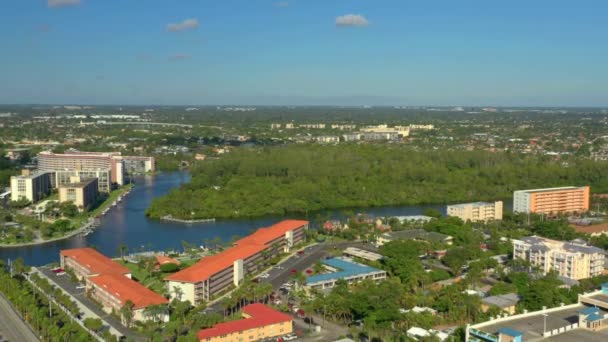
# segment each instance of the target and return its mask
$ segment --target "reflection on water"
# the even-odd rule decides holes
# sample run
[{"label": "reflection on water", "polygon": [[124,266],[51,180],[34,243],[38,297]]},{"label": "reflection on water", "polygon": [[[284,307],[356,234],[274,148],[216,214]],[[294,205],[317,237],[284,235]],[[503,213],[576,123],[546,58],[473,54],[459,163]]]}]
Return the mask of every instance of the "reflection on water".
[{"label": "reflection on water", "polygon": [[[126,200],[110,210],[102,219],[100,227],[93,233],[85,237],[77,236],[69,239],[47,244],[28,247],[14,248],[0,248],[0,259],[23,257],[28,265],[40,265],[58,261],[59,250],[90,245],[94,246],[103,253],[110,256],[118,255],[117,248],[121,242],[126,244],[130,250],[148,249],[161,250],[182,249],[182,240],[194,245],[202,245],[204,240],[219,237],[226,241],[235,236],[245,236],[258,228],[270,225],[279,221],[282,217],[269,217],[253,219],[235,220],[229,220],[189,225],[151,220],[145,217],[145,210],[149,205],[153,198],[160,196],[190,179],[189,174],[184,172],[176,172],[136,178],[136,185]],[[420,214],[425,208],[432,207],[444,212],[444,206],[406,206],[371,208],[365,211],[371,214],[380,216]],[[337,212],[333,212],[332,216],[337,217],[341,215]]]}]

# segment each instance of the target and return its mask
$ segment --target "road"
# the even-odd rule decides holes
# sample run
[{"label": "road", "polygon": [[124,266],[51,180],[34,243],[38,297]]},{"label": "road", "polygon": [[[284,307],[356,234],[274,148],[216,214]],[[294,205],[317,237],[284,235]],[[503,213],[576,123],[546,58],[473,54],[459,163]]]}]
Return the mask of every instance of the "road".
[{"label": "road", "polygon": [[143,338],[124,326],[117,317],[107,313],[97,304],[87,297],[84,289],[78,289],[77,287],[79,284],[72,282],[66,274],[59,276],[52,272],[52,270],[47,267],[40,267],[36,269],[53,284],[59,287],[75,301],[83,314],[83,319],[90,317],[95,318],[100,318],[110,328],[110,332],[117,336],[123,336],[130,337],[136,340],[142,340]]},{"label": "road", "polygon": [[13,309],[11,305],[4,296],[0,294],[0,341],[21,342],[21,341],[28,342],[40,341],[31,329]]}]

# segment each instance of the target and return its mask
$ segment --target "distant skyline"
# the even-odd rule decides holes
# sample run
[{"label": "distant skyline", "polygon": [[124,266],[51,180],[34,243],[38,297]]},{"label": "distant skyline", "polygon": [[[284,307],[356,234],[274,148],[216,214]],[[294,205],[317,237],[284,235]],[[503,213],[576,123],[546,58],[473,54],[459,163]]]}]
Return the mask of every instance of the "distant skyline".
[{"label": "distant skyline", "polygon": [[602,0],[516,0],[500,2],[475,0],[283,0],[5,0],[0,3],[0,103],[177,105],[304,105],[499,106],[608,107],[608,43],[607,2]]}]

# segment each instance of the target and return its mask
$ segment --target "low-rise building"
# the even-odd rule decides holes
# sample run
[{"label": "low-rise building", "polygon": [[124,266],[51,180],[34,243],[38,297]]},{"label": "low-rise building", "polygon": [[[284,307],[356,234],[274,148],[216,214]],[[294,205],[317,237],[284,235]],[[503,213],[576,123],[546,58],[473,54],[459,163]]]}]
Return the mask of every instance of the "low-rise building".
[{"label": "low-rise building", "polygon": [[200,330],[197,335],[199,342],[251,342],[271,339],[290,334],[293,332],[293,317],[275,310],[263,304],[255,303],[243,307],[242,311],[243,319],[234,321],[217,324],[211,328]]},{"label": "low-rise building", "polygon": [[366,250],[358,248],[352,247],[347,247],[343,252],[344,255],[350,257],[355,257],[366,260],[373,261],[377,261],[383,258],[384,257],[380,254]]},{"label": "low-rise building", "polygon": [[371,279],[377,281],[386,279],[386,271],[380,270],[375,268],[339,258],[334,258],[321,261],[326,271],[328,272],[307,277],[305,288],[310,289],[323,290],[333,288],[338,280],[344,280],[349,284],[358,282],[367,279]]},{"label": "low-rise building", "polygon": [[453,241],[453,237],[448,235],[435,232],[430,232],[423,229],[411,229],[413,230],[408,230],[386,233],[379,236],[376,241],[376,246],[381,246],[386,243],[391,241],[398,240],[412,240],[442,243],[448,245],[452,245]]},{"label": "low-rise building", "polygon": [[105,312],[110,313],[114,312],[120,314],[120,311],[128,301],[133,302],[133,320],[140,321],[151,320],[165,322],[169,322],[169,315],[168,311],[155,313],[156,317],[150,316],[144,309],[153,306],[164,306],[168,304],[168,300],[160,295],[137,282],[120,274],[112,273],[89,277],[87,283],[87,293],[95,300],[100,303]]},{"label": "low-rise building", "polygon": [[490,202],[479,202],[451,205],[447,206],[447,215],[457,217],[465,221],[480,222],[484,222],[496,220],[502,220],[503,214],[503,201]]},{"label": "low-rise building", "polygon": [[497,307],[511,315],[515,314],[516,308],[517,303],[520,301],[520,297],[515,293],[509,293],[507,294],[499,295],[482,298],[482,303],[481,308],[483,312],[487,312],[491,307]]},{"label": "low-rise building", "polygon": [[28,170],[22,170],[22,174],[18,176],[13,176],[10,178],[11,192],[11,201],[18,201],[24,199],[32,203],[35,203],[49,194],[51,190],[51,185],[50,174],[47,172],[32,172]]},{"label": "low-rise building", "polygon": [[92,276],[104,274],[115,273],[130,278],[131,274],[130,270],[126,267],[114,261],[92,248],[87,247],[85,248],[81,248],[62,250],[60,252],[60,264],[63,269],[72,270],[78,279],[82,280]]},{"label": "low-rise building", "polygon": [[582,242],[575,241],[569,242],[558,241],[534,236],[529,236],[519,240],[513,239],[513,259],[517,258],[525,260],[538,267],[543,274],[554,271],[559,275],[565,277],[578,280],[600,275],[604,272],[606,259],[606,252],[602,249],[587,245]]},{"label": "low-rise building", "polygon": [[58,190],[60,202],[71,202],[81,209],[87,210],[95,204],[99,195],[98,190],[98,182],[97,178],[81,179],[77,177],[73,179],[75,182],[59,186]]},{"label": "low-rise building", "polygon": [[261,263],[266,259],[272,258],[282,252],[289,252],[292,247],[305,240],[305,231],[308,227],[309,221],[293,220],[285,220],[267,228],[261,228],[249,236],[235,242],[234,246],[218,254],[204,258],[194,265],[171,275],[165,278],[171,297],[182,301],[189,300],[192,304],[210,300],[214,296],[229,289],[230,287],[239,285],[246,275],[251,275],[260,270]]}]

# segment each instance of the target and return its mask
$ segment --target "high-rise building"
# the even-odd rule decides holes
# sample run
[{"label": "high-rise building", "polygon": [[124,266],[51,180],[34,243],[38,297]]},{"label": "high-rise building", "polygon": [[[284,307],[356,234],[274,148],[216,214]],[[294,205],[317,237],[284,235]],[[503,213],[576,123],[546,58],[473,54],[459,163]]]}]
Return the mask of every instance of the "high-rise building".
[{"label": "high-rise building", "polygon": [[93,178],[97,178],[98,191],[104,193],[108,193],[112,190],[111,171],[110,169],[98,169],[96,170],[58,170],[51,173],[51,182],[54,187],[58,188],[62,186],[70,183],[73,177],[78,177],[82,179]]},{"label": "high-rise building", "polygon": [[497,201],[492,203],[484,202],[469,203],[452,205],[447,206],[447,215],[461,218],[464,221],[469,221],[476,222],[483,221],[502,220],[503,212],[503,201]]},{"label": "high-rise building", "polygon": [[581,187],[565,187],[525,190],[515,191],[513,201],[513,211],[520,213],[559,214],[564,213],[579,213],[588,211],[589,207],[590,189],[588,185]]},{"label": "high-rise building", "polygon": [[50,174],[47,172],[39,172],[33,173],[28,170],[23,170],[21,176],[12,176],[10,180],[11,188],[11,201],[18,201],[22,199],[25,199],[32,203],[36,203],[42,198],[49,194],[51,190]]},{"label": "high-rise building", "polygon": [[57,154],[49,152],[41,152],[38,156],[38,169],[42,171],[75,170],[86,170],[111,169],[111,182],[120,185],[124,185],[124,163],[119,153],[106,153],[71,151],[67,151],[63,154]]},{"label": "high-rise building", "polygon": [[538,267],[545,274],[551,271],[555,271],[558,275],[569,278],[578,280],[595,276],[602,274],[605,268],[606,252],[602,249],[574,241],[570,242],[557,241],[539,237],[531,236],[517,240],[513,239],[513,259],[517,258],[525,260]]}]

